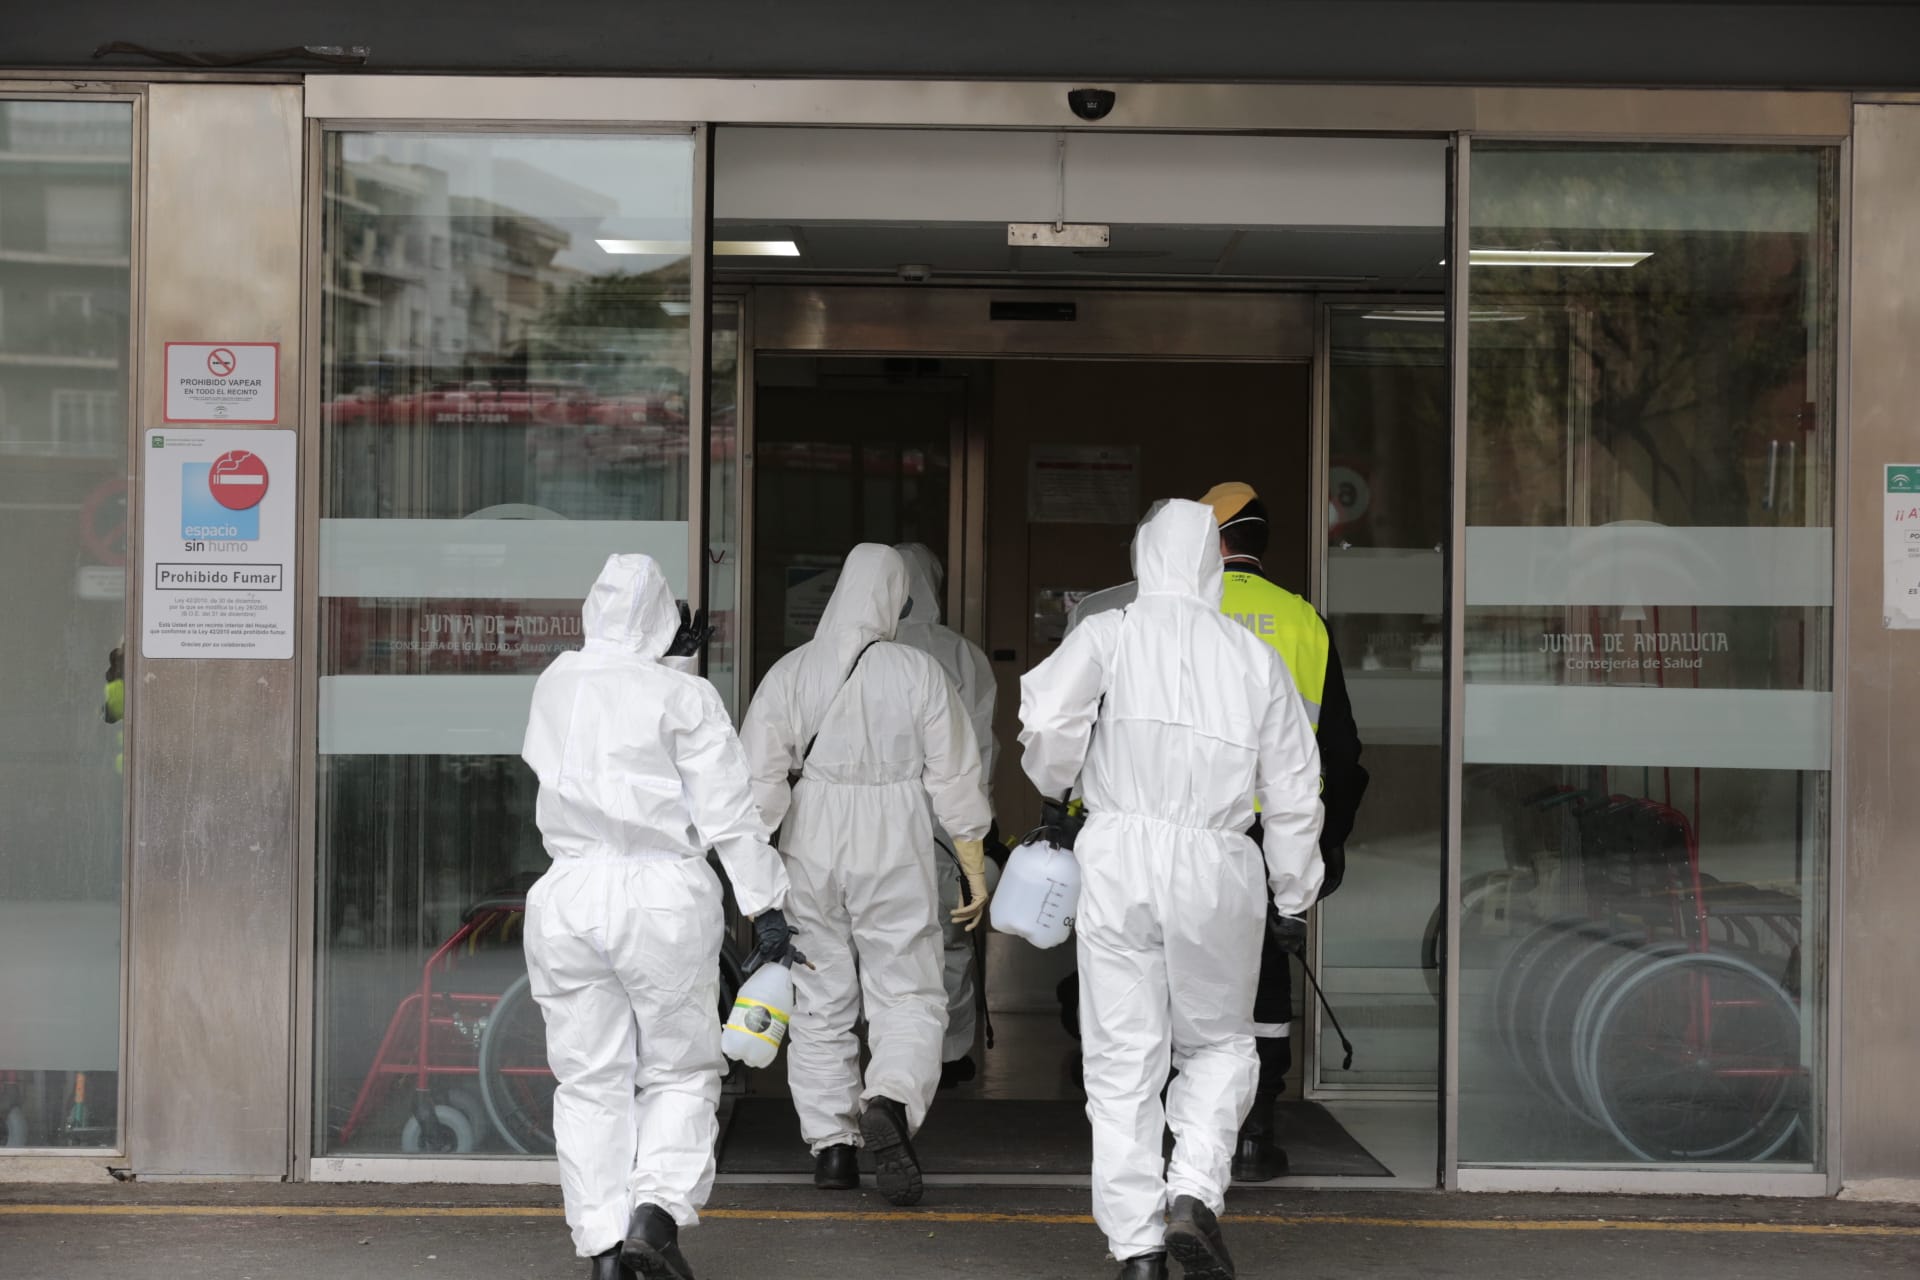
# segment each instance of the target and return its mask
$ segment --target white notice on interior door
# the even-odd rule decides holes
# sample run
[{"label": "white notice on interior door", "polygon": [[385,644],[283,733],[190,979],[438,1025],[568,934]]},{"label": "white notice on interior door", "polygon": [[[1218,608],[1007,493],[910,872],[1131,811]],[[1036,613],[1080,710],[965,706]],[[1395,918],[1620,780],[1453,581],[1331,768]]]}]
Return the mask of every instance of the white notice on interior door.
[{"label": "white notice on interior door", "polygon": [[1890,629],[1920,629],[1920,464],[1892,464],[1885,466],[1884,569],[1884,625]]},{"label": "white notice on interior door", "polygon": [[278,421],[278,379],[279,343],[259,342],[191,343],[166,343],[166,397],[164,421],[170,424],[194,423],[270,424]]}]

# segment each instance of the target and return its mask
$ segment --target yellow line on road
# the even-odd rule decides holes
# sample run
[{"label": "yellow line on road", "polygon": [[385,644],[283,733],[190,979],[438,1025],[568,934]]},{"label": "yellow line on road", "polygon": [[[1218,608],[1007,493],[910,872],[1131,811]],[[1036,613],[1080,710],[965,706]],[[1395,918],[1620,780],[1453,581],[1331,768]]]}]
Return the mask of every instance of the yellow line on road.
[{"label": "yellow line on road", "polygon": [[[1605,1219],[1422,1218],[1331,1214],[1226,1214],[1223,1223],[1275,1227],[1353,1227],[1416,1231],[1673,1233],[1707,1235],[1773,1235],[1821,1237],[1920,1238],[1920,1226],[1873,1224]],[[546,1206],[435,1206],[0,1204],[0,1217],[249,1217],[370,1219],[441,1218],[535,1219],[559,1216],[558,1208]],[[716,1221],[932,1224],[1093,1225],[1087,1214],[918,1210],[773,1210],[717,1208],[704,1211],[703,1218]]]}]

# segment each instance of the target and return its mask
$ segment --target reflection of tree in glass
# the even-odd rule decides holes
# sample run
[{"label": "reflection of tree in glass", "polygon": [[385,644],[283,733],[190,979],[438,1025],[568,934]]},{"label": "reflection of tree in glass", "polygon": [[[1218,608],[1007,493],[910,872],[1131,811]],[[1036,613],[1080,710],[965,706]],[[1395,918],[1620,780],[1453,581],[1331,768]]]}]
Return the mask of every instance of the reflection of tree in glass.
[{"label": "reflection of tree in glass", "polygon": [[1501,149],[1487,195],[1476,179],[1473,236],[1475,248],[1625,250],[1651,255],[1630,268],[1536,267],[1475,269],[1472,275],[1470,523],[1499,525],[1590,525],[1630,519],[1681,525],[1808,524],[1826,520],[1797,491],[1819,493],[1829,447],[1825,333],[1815,327],[1831,310],[1834,243],[1832,213],[1820,198],[1822,161],[1812,152],[1752,153],[1677,148],[1653,151]]},{"label": "reflection of tree in glass", "polygon": [[691,366],[688,263],[682,258],[649,273],[629,272],[579,279],[551,295],[529,336],[529,363],[543,376],[583,384],[598,396],[643,396],[684,406]]}]

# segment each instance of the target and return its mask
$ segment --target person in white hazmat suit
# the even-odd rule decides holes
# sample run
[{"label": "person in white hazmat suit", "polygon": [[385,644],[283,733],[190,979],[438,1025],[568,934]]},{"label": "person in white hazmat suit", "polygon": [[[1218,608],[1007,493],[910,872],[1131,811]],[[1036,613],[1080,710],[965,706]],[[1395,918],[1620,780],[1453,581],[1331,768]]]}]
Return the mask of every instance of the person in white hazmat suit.
[{"label": "person in white hazmat suit", "polygon": [[[943,570],[933,551],[921,543],[896,545],[908,571],[910,604],[896,631],[895,640],[933,656],[956,689],[979,744],[983,780],[991,803],[993,768],[998,749],[992,729],[997,699],[997,682],[988,656],[964,635],[942,624],[940,597]],[[941,1088],[973,1079],[978,1069],[971,1056],[978,1033],[975,935],[951,915],[964,905],[963,877],[957,858],[950,853],[953,838],[936,824],[935,835],[943,936],[943,980],[947,1001],[947,1026],[942,1049]],[[992,836],[985,871],[990,894],[997,891],[1000,869]]]},{"label": "person in white hazmat suit", "polygon": [[[991,822],[978,744],[956,690],[932,657],[893,640],[909,598],[907,569],[899,553],[886,546],[864,543],[851,551],[812,640],[779,660],[760,684],[741,730],[765,824],[776,829],[792,883],[789,905],[812,967],[797,970],[787,1074],[803,1134],[815,1156],[815,1185],[834,1190],[857,1187],[856,1145],[873,1157],[879,1189],[895,1204],[917,1203],[923,1186],[911,1139],[923,1121],[938,1083],[946,1018],[933,829],[935,819],[954,837],[955,852],[969,885],[969,903],[954,916],[971,929],[984,919],[988,897],[982,841]],[[864,1009],[871,1058],[862,1084],[856,1024]]]},{"label": "person in white hazmat suit", "polygon": [[557,1079],[553,1123],[567,1219],[578,1254],[591,1260],[594,1280],[639,1275],[687,1280],[691,1273],[677,1243],[678,1228],[693,1225],[713,1183],[717,1108],[723,1072],[717,960],[723,933],[722,887],[705,854],[716,849],[743,914],[754,918],[758,956],[774,962],[794,955],[781,909],[789,892],[787,875],[753,801],[747,761],[718,693],[708,681],[675,668],[690,666],[703,637],[684,622],[658,564],[643,554],[610,555],[583,607],[584,647],[557,657],[536,682],[522,755],[539,779],[535,821],[554,864],[527,893],[524,946],[532,992],[545,1018],[548,1060]]},{"label": "person in white hazmat suit", "polygon": [[[1076,625],[1053,655],[1022,679],[1023,768],[1045,797],[1060,798],[1079,782],[1089,817],[1074,846],[1084,883],[1076,923],[1085,1081],[1093,1139],[1093,1211],[1126,1280],[1159,1280],[1171,1251],[1191,1278],[1229,1278],[1235,1274],[1218,1225],[1238,1130],[1252,1102],[1258,1070],[1251,1018],[1270,887],[1281,914],[1298,915],[1313,902],[1323,871],[1316,840],[1322,819],[1316,743],[1284,664],[1272,649],[1219,610],[1224,576],[1218,529],[1209,507],[1176,499],[1142,525],[1133,548],[1138,595],[1124,610],[1097,613]],[[1257,792],[1265,818],[1265,855],[1247,836]],[[1170,1126],[1176,1139],[1171,1161],[1162,1160],[1162,1133]]]}]

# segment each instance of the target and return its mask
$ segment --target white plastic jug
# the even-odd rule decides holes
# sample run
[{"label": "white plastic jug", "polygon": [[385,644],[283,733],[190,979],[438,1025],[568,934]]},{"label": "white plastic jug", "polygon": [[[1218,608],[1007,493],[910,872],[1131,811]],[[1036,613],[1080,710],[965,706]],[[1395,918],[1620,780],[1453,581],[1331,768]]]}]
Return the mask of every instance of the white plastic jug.
[{"label": "white plastic jug", "polygon": [[794,996],[794,987],[790,967],[783,963],[767,963],[745,981],[737,995],[732,1012],[723,1030],[722,1049],[727,1056],[754,1068],[764,1068],[773,1062],[786,1038]]},{"label": "white plastic jug", "polygon": [[990,906],[990,921],[996,930],[1018,936],[1043,949],[1057,946],[1070,936],[1081,887],[1081,877],[1073,852],[1037,838],[1012,851]]}]

